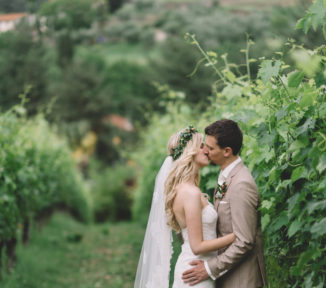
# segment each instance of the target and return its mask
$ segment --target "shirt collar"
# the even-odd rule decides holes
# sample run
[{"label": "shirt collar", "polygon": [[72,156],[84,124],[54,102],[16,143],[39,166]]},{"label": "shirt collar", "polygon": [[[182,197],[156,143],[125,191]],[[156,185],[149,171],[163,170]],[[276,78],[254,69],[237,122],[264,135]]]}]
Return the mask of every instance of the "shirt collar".
[{"label": "shirt collar", "polygon": [[237,159],[230,164],[223,170],[220,172],[220,176],[221,174],[226,180],[228,176],[231,171],[236,165],[242,161],[240,157],[237,158],[239,159]]}]

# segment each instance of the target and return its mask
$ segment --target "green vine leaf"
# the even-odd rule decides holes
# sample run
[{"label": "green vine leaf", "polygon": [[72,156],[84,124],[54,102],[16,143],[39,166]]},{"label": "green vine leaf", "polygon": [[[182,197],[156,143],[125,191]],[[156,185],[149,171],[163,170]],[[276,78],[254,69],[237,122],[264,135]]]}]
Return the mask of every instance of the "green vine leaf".
[{"label": "green vine leaf", "polygon": [[306,35],[310,28],[312,26],[315,31],[319,26],[325,27],[326,17],[326,4],[324,0],[316,0],[310,7],[305,17],[302,18],[297,22],[296,29],[302,29]]},{"label": "green vine leaf", "polygon": [[297,88],[301,83],[304,77],[304,73],[301,71],[295,71],[291,73],[290,73],[288,77],[288,86],[290,87]]},{"label": "green vine leaf", "polygon": [[277,231],[283,226],[288,224],[289,220],[287,215],[280,215],[279,217],[274,220],[273,224],[270,225],[272,226],[271,229],[273,231]]},{"label": "green vine leaf", "polygon": [[292,173],[291,178],[291,182],[293,183],[299,179],[302,178],[307,178],[307,172],[305,167],[304,166],[300,166],[300,167],[295,168]]},{"label": "green vine leaf", "polygon": [[326,209],[326,200],[321,200],[323,201],[309,203],[308,206],[308,213],[310,214],[317,210],[322,210]]},{"label": "green vine leaf", "polygon": [[317,0],[309,9],[309,15],[310,13],[312,27],[313,27],[315,31],[319,25],[325,25],[326,15],[326,6],[323,0]]},{"label": "green vine leaf", "polygon": [[288,232],[288,236],[291,237],[300,230],[301,226],[301,224],[297,219],[293,221],[290,226]]},{"label": "green vine leaf", "polygon": [[272,60],[266,60],[262,62],[261,67],[259,70],[258,74],[258,78],[259,76],[265,84],[273,77],[276,77],[279,73],[281,65],[281,61],[278,60],[274,62],[274,66]]},{"label": "green vine leaf", "polygon": [[324,154],[320,157],[319,162],[317,166],[317,169],[320,174],[326,169],[326,154]]},{"label": "green vine leaf", "polygon": [[270,220],[270,216],[267,214],[266,214],[262,217],[261,221],[262,227],[263,232],[268,224],[269,224]]},{"label": "green vine leaf", "polygon": [[318,235],[316,236],[321,236],[325,234],[326,234],[326,218],[325,218],[320,221],[314,224],[311,229],[311,233]]},{"label": "green vine leaf", "polygon": [[314,128],[315,124],[315,119],[314,119],[310,117],[309,117],[302,126],[297,129],[296,134],[299,135],[305,133]]},{"label": "green vine leaf", "polygon": [[266,208],[268,210],[271,208],[275,199],[273,196],[270,200],[266,200],[262,201],[262,208]]},{"label": "green vine leaf", "polygon": [[318,95],[316,90],[311,90],[313,91],[305,91],[305,92],[302,97],[300,103],[300,107],[304,108],[305,107],[312,105],[314,101]]}]

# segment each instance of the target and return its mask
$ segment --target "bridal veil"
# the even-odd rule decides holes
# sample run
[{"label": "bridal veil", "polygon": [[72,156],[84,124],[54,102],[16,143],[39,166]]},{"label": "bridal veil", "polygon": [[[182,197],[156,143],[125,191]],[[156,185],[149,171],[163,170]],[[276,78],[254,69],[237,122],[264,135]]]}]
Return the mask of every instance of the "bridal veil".
[{"label": "bridal veil", "polygon": [[156,178],[154,191],[149,219],[147,225],[145,236],[139,261],[135,281],[134,288],[169,288],[170,261],[173,250],[172,245],[172,229],[166,224],[165,203],[164,183],[170,172],[173,162],[172,156],[170,156],[165,159]]}]

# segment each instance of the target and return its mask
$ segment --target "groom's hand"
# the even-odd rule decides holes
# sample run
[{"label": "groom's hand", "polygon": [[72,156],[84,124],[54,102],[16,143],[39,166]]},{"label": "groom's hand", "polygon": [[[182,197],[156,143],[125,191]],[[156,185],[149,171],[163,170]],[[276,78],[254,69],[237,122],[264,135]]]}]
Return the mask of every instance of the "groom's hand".
[{"label": "groom's hand", "polygon": [[193,266],[195,267],[191,269],[186,271],[182,274],[182,278],[184,282],[190,284],[188,285],[192,286],[199,283],[204,280],[206,280],[209,276],[205,268],[204,262],[200,260],[195,260],[188,263]]}]

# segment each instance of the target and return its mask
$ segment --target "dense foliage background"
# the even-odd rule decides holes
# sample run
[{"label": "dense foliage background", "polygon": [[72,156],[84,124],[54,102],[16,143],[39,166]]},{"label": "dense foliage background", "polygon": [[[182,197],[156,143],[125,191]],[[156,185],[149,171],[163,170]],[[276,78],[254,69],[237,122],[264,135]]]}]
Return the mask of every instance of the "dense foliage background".
[{"label": "dense foliage background", "polygon": [[[325,283],[325,220],[324,216],[325,202],[326,140],[325,65],[325,50],[323,46],[310,50],[296,44],[292,41],[286,43],[287,48],[275,52],[271,59],[259,61],[258,78],[254,80],[251,73],[243,75],[226,61],[224,66],[220,67],[216,64],[225,58],[212,51],[206,52],[202,50],[194,35],[186,34],[187,41],[202,51],[204,61],[217,72],[216,92],[210,99],[204,112],[190,110],[186,103],[176,97],[175,93],[170,90],[165,117],[151,117],[151,124],[143,135],[142,144],[133,156],[143,169],[140,176],[141,181],[135,193],[134,214],[135,218],[141,218],[144,213],[144,204],[150,206],[154,175],[149,179],[150,171],[159,169],[164,154],[165,139],[175,131],[189,123],[194,123],[203,130],[203,126],[218,119],[229,118],[236,120],[240,125],[245,135],[244,147],[241,152],[241,156],[254,175],[263,201],[261,209],[265,243],[265,254],[270,287],[323,287]],[[204,191],[212,191],[216,184],[217,168],[203,168],[201,185]],[[314,28],[325,24],[324,20],[317,19],[312,12],[310,18],[306,17],[298,23],[298,29],[312,22]],[[326,12],[325,6],[319,1],[312,6],[309,11],[315,11],[316,7]],[[247,71],[251,72],[250,63],[256,63],[257,59],[251,57],[246,63]],[[245,54],[250,54],[250,39]]]},{"label": "dense foliage background", "polygon": [[[269,287],[323,287],[325,283],[325,213],[326,163],[325,34],[326,8],[323,0],[313,2],[301,0],[292,3],[249,1],[227,3],[223,1],[172,1],[58,0],[52,1],[14,0],[0,2],[0,11],[4,13],[19,12],[29,13],[13,30],[0,33],[0,100],[1,146],[0,171],[3,182],[0,186],[0,248],[5,247],[9,267],[15,262],[15,245],[24,264],[29,261],[20,250],[18,237],[27,242],[36,222],[41,227],[55,210],[65,210],[84,223],[129,220],[127,231],[117,230],[122,239],[129,238],[132,252],[137,256],[150,207],[155,177],[166,155],[166,144],[171,134],[191,123],[202,131],[207,124],[224,117],[238,121],[246,137],[241,156],[254,175],[263,201],[261,209]],[[80,231],[63,238],[74,243],[88,243],[84,235],[93,233],[93,229],[57,219],[49,229],[70,229]],[[110,265],[110,275],[103,275],[104,282],[91,282],[91,286],[132,287],[130,271],[117,273]],[[201,189],[210,194],[215,185],[218,171],[216,167],[207,167],[201,170]],[[6,279],[5,287],[35,286],[32,277],[13,277]],[[114,246],[118,241],[102,226],[96,226],[102,235],[94,238],[104,242],[106,236]],[[130,250],[114,248],[122,255]],[[117,263],[123,259],[128,262],[128,256],[121,256]],[[176,251],[181,244],[176,240]],[[109,259],[112,253],[105,250]]]},{"label": "dense foliage background", "polygon": [[81,221],[88,222],[92,221],[92,203],[85,184],[71,156],[71,152],[66,142],[56,135],[41,115],[34,118],[26,119],[26,110],[21,106],[15,106],[0,116],[1,138],[0,136],[1,153],[0,164],[2,182],[0,192],[0,257],[6,249],[7,270],[10,270],[17,261],[17,257],[15,251],[17,243],[17,237],[21,234],[24,245],[29,242],[31,224],[37,223],[41,227],[47,222],[53,211],[58,209],[67,211]]}]

